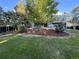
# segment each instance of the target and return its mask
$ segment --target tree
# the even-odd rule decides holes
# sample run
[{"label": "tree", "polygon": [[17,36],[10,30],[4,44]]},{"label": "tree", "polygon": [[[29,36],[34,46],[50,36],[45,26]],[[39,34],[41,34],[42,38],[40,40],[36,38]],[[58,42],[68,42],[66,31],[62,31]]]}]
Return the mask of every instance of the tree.
[{"label": "tree", "polygon": [[18,4],[17,4],[15,8],[16,12],[17,13],[21,14],[26,15],[26,12],[25,7],[22,0],[20,0]]},{"label": "tree", "polygon": [[28,9],[29,15],[28,13],[28,18],[29,18],[35,23],[38,25],[41,24],[45,24],[52,20],[52,14],[57,12],[56,7],[58,4],[58,3],[53,0],[27,0],[27,4],[26,2],[27,6],[26,8]]},{"label": "tree", "polygon": [[11,25],[15,28],[17,32],[21,32],[19,31],[24,32],[25,30],[25,26],[24,28],[25,24],[24,15],[22,14],[16,13],[12,11],[9,11],[4,13],[5,21],[6,26],[7,25]]},{"label": "tree", "polygon": [[4,25],[3,17],[4,11],[1,6],[0,9],[0,25]]},{"label": "tree", "polygon": [[17,17],[16,19],[16,15],[15,12],[11,11],[7,11],[9,12],[4,12],[4,19],[6,20],[4,20],[7,26],[8,25],[13,25],[16,21]]},{"label": "tree", "polygon": [[[24,0],[20,0],[18,4],[16,5],[15,9],[16,13],[17,21],[16,25],[17,23],[17,28],[18,32],[23,31],[25,31],[25,29],[24,29],[26,24],[27,16],[26,10],[24,9],[26,9],[24,4],[23,1]],[[23,29],[22,30],[22,28],[23,28]]]}]

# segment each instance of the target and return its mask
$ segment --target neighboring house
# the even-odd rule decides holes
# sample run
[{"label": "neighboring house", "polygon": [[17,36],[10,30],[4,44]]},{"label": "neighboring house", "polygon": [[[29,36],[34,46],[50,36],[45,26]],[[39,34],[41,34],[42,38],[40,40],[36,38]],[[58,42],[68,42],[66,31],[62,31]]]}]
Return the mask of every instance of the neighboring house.
[{"label": "neighboring house", "polygon": [[69,22],[72,21],[73,17],[74,16],[70,13],[63,12],[65,13],[58,15],[60,14],[57,14],[55,15],[56,19],[57,22],[61,22],[66,23],[66,26],[72,26],[73,24]]},{"label": "neighboring house", "polygon": [[71,13],[66,13],[64,14],[66,21],[66,26],[71,27],[72,25],[73,29],[76,29],[76,26],[79,26],[79,6],[78,6],[74,8]]},{"label": "neighboring house", "polygon": [[79,23],[79,6],[75,7],[72,11],[72,15],[73,13],[74,17],[73,21],[77,23]]},{"label": "neighboring house", "polygon": [[72,15],[73,13],[75,17],[76,16],[79,15],[79,6],[77,6],[72,10]]},{"label": "neighboring house", "polygon": [[73,26],[72,19],[73,21],[73,14],[71,13],[64,13],[65,20],[66,22],[66,26],[71,27],[69,26]]}]

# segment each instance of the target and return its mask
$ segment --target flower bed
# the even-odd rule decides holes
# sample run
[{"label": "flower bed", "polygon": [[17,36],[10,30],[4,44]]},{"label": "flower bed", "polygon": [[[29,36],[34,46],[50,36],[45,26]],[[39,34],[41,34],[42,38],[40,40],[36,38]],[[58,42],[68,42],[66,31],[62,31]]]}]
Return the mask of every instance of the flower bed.
[{"label": "flower bed", "polygon": [[62,32],[57,32],[51,29],[38,29],[34,28],[33,30],[32,28],[27,30],[27,34],[31,34],[40,35],[44,35],[48,36],[46,35],[53,36],[68,36],[69,34],[70,33]]}]

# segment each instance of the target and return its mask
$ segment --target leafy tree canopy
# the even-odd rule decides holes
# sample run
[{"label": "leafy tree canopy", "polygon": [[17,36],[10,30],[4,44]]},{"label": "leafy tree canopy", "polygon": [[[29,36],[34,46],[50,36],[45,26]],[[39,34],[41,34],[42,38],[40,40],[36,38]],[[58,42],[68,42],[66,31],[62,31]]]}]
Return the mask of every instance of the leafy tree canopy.
[{"label": "leafy tree canopy", "polygon": [[29,17],[33,19],[32,20],[36,23],[45,23],[49,22],[52,18],[52,14],[57,12],[56,7],[58,4],[58,3],[53,0],[27,0],[27,8],[29,12]]}]

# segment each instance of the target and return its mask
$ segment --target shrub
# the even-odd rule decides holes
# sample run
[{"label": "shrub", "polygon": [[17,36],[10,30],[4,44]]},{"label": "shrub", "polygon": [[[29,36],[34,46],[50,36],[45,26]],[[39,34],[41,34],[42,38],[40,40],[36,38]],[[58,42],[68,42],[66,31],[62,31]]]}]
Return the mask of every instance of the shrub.
[{"label": "shrub", "polygon": [[21,33],[26,31],[26,29],[25,24],[19,24],[18,27],[18,32],[20,32]]},{"label": "shrub", "polygon": [[65,24],[61,23],[57,23],[59,24],[55,24],[55,31],[58,32],[62,32],[66,29]]}]

